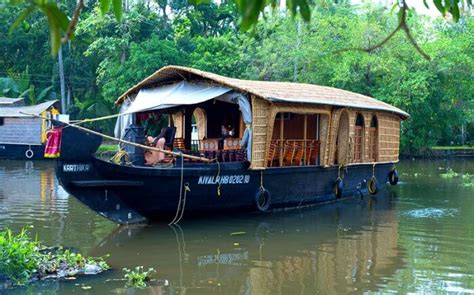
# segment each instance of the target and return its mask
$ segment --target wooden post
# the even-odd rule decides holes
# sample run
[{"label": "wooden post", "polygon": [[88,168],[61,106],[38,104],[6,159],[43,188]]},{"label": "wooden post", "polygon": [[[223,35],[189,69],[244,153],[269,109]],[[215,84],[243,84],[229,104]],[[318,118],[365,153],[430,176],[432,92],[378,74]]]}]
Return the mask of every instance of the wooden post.
[{"label": "wooden post", "polygon": [[307,139],[307,114],[304,114],[304,127],[303,144],[304,153],[303,156],[303,161],[304,165],[307,165],[307,153],[306,149]]},{"label": "wooden post", "polygon": [[186,108],[184,118],[185,116],[183,127],[184,125],[184,131],[183,138],[184,136],[185,145],[186,149],[191,149],[191,141],[192,127],[192,123],[193,109],[191,108]]},{"label": "wooden post", "polygon": [[280,150],[280,154],[279,161],[280,167],[283,166],[283,158],[284,150],[283,152],[284,146],[284,142],[283,144],[284,136],[284,113],[280,113],[280,146],[281,144]]}]

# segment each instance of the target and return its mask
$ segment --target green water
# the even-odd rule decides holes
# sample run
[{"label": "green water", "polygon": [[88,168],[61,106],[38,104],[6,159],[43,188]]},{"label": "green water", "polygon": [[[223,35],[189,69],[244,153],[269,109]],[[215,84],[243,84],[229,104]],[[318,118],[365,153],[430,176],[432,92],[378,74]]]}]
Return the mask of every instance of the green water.
[{"label": "green water", "polygon": [[[246,215],[240,218],[216,218],[209,216],[204,220],[186,221],[175,227],[163,225],[120,227],[98,216],[65,192],[57,183],[51,162],[0,161],[0,228],[8,227],[17,230],[26,226],[46,244],[72,247],[88,255],[100,256],[110,254],[109,262],[113,269],[97,276],[79,278],[74,281],[42,281],[26,287],[9,290],[8,294],[247,294],[332,294],[373,292],[428,293],[439,292],[474,293],[474,187],[464,186],[472,180],[462,179],[461,174],[474,174],[474,160],[452,160],[448,161],[402,161],[397,167],[401,174],[401,184],[389,188],[375,197],[349,200],[329,205],[264,214]],[[124,289],[122,268],[139,266],[156,268],[153,285],[143,290]],[[440,177],[449,167],[460,174],[456,177],[448,178]],[[84,291],[84,285],[92,288]]]}]

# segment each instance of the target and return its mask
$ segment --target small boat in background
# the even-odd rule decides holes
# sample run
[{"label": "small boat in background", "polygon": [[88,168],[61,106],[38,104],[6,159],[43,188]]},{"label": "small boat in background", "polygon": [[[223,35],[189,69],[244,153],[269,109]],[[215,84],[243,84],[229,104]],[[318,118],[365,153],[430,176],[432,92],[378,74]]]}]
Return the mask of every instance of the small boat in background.
[{"label": "small boat in background", "polygon": [[56,100],[48,101],[35,105],[29,106],[25,106],[23,98],[8,98],[0,97],[0,159],[25,159],[29,160],[44,159],[44,150],[48,131],[52,128],[51,121],[31,116],[30,114],[47,118],[54,118],[58,119],[59,111],[59,102]]}]

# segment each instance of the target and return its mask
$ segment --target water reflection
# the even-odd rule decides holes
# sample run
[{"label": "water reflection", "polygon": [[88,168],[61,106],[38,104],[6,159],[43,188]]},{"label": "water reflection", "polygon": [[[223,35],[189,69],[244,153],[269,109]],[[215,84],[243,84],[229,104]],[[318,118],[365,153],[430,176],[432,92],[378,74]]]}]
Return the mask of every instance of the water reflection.
[{"label": "water reflection", "polygon": [[398,219],[395,211],[391,210],[391,195],[361,201],[355,200],[325,207],[260,215],[215,220],[211,221],[199,220],[175,226],[121,227],[93,250],[94,255],[111,254],[112,264],[130,267],[138,264],[157,268],[161,281],[168,280],[171,293],[190,294],[228,293],[265,294],[312,293],[316,292],[335,293],[363,290],[377,290],[383,279],[394,274],[396,269],[402,267],[402,261],[398,255]]},{"label": "water reflection", "polygon": [[[34,235],[38,234],[42,241],[49,245],[65,245],[76,248],[87,249],[93,246],[90,242],[96,238],[90,235],[106,227],[108,232],[116,226],[97,216],[68,195],[58,184],[55,176],[53,162],[45,161],[0,161],[0,229],[8,227],[15,231],[25,227]],[[101,234],[98,240],[103,239],[105,235]]]}]

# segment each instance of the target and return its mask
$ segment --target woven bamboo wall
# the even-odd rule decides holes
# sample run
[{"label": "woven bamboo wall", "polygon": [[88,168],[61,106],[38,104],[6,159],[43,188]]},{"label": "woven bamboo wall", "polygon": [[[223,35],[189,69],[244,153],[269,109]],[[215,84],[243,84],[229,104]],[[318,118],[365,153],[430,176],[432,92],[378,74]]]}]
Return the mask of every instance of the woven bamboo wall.
[{"label": "woven bamboo wall", "polygon": [[383,113],[377,113],[378,125],[379,131],[378,142],[378,146],[379,162],[394,161],[398,161],[399,157],[400,130],[400,118],[394,115]]},{"label": "woven bamboo wall", "polygon": [[268,120],[269,111],[270,103],[265,100],[257,98],[253,95],[251,96],[252,108],[252,131],[253,135],[252,146],[252,159],[250,169],[264,169],[266,165],[267,143],[267,138],[270,138],[272,134],[272,129],[269,129]]},{"label": "woven bamboo wall", "polygon": [[326,153],[328,145],[329,130],[330,128],[329,124],[330,122],[330,113],[326,113],[328,114],[322,114],[320,117],[320,164],[324,166],[327,162],[327,153]]}]

